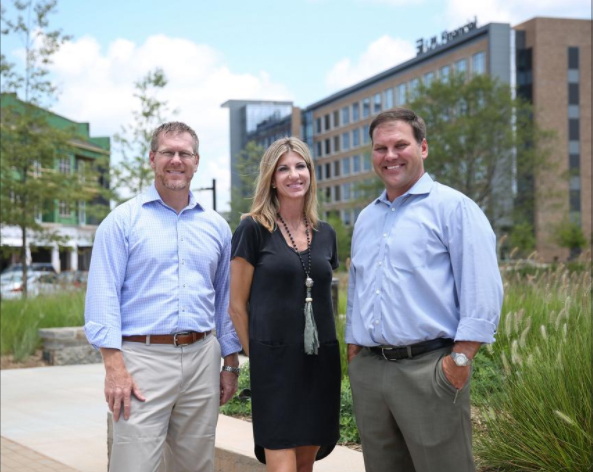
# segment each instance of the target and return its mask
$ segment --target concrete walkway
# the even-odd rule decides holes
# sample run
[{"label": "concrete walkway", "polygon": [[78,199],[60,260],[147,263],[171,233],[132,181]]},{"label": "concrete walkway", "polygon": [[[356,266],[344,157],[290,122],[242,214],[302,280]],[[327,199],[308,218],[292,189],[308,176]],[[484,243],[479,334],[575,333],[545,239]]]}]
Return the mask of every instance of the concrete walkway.
[{"label": "concrete walkway", "polygon": [[[102,363],[87,365],[61,366],[6,370],[0,371],[1,399],[2,470],[25,472],[29,471],[46,472],[59,470],[65,472],[107,472],[107,408],[103,394],[104,370]],[[217,470],[245,472],[266,470],[254,457],[251,424],[240,420],[220,415],[216,440],[217,454]],[[364,472],[362,453],[338,446],[330,456],[315,465],[315,472]]]}]

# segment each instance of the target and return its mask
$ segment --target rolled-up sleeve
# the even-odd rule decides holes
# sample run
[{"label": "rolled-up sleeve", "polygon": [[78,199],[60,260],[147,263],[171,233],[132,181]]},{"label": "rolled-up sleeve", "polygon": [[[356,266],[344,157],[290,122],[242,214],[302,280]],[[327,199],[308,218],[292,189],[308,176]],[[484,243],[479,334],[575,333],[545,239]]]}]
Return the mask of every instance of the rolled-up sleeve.
[{"label": "rolled-up sleeve", "polygon": [[468,199],[462,199],[448,217],[447,232],[447,244],[449,249],[457,296],[459,301],[460,319],[454,341],[472,341],[486,343],[493,343],[500,316],[503,297],[503,287],[496,254],[496,237],[484,213],[474,202]]},{"label": "rolled-up sleeve", "polygon": [[229,301],[230,279],[231,238],[230,230],[227,226],[224,231],[223,245],[223,249],[217,270],[214,282],[215,296],[215,321],[217,337],[221,347],[221,353],[222,357],[241,351],[241,345],[228,312]]},{"label": "rolled-up sleeve", "polygon": [[124,220],[111,213],[100,225],[95,236],[88,279],[85,307],[85,333],[90,344],[97,348],[112,348],[121,349],[122,340],[121,325],[121,291],[125,276],[128,257],[128,241]]}]

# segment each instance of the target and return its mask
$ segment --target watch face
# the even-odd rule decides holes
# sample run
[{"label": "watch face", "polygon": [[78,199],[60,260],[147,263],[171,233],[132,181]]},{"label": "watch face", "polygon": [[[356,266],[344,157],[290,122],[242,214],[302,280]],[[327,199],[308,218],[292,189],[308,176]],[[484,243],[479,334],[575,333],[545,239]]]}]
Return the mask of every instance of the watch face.
[{"label": "watch face", "polygon": [[454,361],[457,366],[466,366],[469,364],[469,360],[465,354],[461,353],[452,353],[452,357]]}]

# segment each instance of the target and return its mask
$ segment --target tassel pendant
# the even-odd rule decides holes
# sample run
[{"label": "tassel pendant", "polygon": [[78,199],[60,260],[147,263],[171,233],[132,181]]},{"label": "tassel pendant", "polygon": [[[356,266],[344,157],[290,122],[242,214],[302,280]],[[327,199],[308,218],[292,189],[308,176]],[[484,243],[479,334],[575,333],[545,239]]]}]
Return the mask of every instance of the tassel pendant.
[{"label": "tassel pendant", "polygon": [[307,293],[305,301],[305,306],[304,310],[305,320],[304,345],[305,353],[309,355],[317,355],[319,346],[318,334],[313,314],[312,301],[311,289],[313,285],[313,280],[308,276],[306,280]]}]

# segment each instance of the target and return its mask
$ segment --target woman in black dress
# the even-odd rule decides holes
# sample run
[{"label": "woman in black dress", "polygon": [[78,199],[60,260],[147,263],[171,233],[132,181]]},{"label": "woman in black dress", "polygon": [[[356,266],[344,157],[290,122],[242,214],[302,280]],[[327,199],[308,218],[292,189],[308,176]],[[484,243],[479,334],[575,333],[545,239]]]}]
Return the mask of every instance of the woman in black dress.
[{"label": "woman in black dress", "polygon": [[279,139],[270,146],[263,156],[251,213],[244,216],[232,239],[231,283],[229,311],[241,342],[250,359],[253,425],[256,457],[271,471],[311,472],[314,461],[327,456],[334,448],[339,436],[340,383],[341,377],[339,349],[334,323],[331,295],[332,272],[338,265],[335,231],[328,224],[318,220],[316,186],[311,156],[306,144],[295,137]]}]

